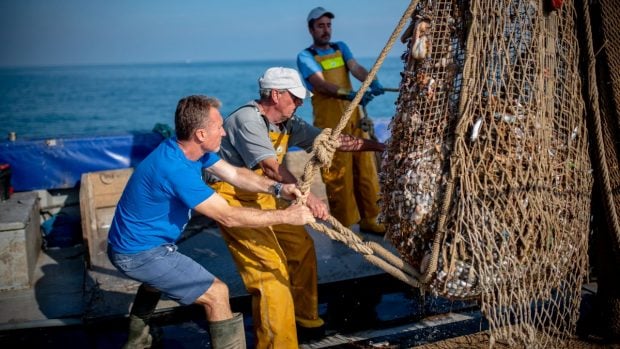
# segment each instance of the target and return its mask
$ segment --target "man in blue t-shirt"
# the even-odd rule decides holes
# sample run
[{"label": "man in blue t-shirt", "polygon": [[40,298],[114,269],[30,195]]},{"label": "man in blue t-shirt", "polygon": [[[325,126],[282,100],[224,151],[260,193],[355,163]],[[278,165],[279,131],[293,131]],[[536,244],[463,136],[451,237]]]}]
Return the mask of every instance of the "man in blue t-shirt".
[{"label": "man in blue t-shirt", "polygon": [[259,227],[277,224],[304,225],[315,220],[307,206],[293,205],[286,209],[265,211],[252,208],[229,206],[226,200],[207,186],[202,177],[202,169],[241,189],[257,193],[272,193],[292,200],[301,195],[295,184],[283,184],[257,174],[247,169],[230,165],[216,155],[225,134],[222,117],[219,111],[220,103],[217,99],[204,96],[190,96],[180,100],[175,113],[175,136],[165,140],[139,164],[129,180],[117,206],[108,237],[108,255],[113,265],[127,276],[142,283],[139,288],[130,313],[130,331],[126,348],[142,348],[151,346],[152,338],[149,333],[148,322],[162,293],[184,305],[195,303],[204,306],[213,348],[245,348],[245,338],[241,313],[232,314],[229,303],[228,287],[196,261],[178,252],[175,244],[194,211],[209,217],[226,227]]}]

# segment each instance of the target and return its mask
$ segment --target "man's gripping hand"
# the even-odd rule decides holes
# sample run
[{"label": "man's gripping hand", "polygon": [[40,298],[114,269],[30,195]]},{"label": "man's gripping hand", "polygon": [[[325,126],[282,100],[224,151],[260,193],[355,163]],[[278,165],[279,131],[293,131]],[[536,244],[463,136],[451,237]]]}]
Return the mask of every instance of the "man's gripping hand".
[{"label": "man's gripping hand", "polygon": [[296,184],[283,184],[282,189],[281,196],[285,199],[291,201],[301,197],[302,195],[301,191],[297,188]]},{"label": "man's gripping hand", "polygon": [[306,204],[310,209],[314,217],[324,220],[327,220],[329,217],[329,210],[327,204],[310,192],[307,198]]},{"label": "man's gripping hand", "polygon": [[285,215],[286,220],[285,224],[298,225],[304,225],[309,223],[313,223],[316,221],[312,213],[308,207],[304,205],[300,204],[293,204],[284,210],[283,212],[286,216]]}]

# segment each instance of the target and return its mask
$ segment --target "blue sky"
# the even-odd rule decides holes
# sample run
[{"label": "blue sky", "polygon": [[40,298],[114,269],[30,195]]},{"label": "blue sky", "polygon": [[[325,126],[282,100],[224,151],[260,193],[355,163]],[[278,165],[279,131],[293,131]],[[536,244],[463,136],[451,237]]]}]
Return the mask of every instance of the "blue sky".
[{"label": "blue sky", "polygon": [[[58,65],[218,61],[238,61],[272,59],[295,57],[301,49],[312,44],[306,25],[307,14],[313,7],[322,6],[335,14],[332,40],[345,40],[356,56],[376,58],[387,41],[410,2],[402,0],[345,0],[333,1],[273,0],[254,1],[250,0],[176,0],[0,0],[0,66],[37,66]],[[396,43],[389,56],[399,56],[403,50],[402,44]]]}]

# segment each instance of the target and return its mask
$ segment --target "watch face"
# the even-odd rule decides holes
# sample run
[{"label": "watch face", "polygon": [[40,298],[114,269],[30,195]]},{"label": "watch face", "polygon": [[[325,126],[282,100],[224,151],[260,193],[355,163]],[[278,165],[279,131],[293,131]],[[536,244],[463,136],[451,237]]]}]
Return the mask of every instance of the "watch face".
[{"label": "watch face", "polygon": [[281,193],[282,187],[282,183],[277,182],[279,183],[274,184],[274,193],[277,198],[279,198]]}]

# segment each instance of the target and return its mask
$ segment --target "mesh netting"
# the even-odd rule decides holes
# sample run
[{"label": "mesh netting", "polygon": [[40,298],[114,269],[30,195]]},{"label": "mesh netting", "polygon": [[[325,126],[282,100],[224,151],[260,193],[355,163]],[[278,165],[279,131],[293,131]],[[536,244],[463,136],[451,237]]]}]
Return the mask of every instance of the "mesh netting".
[{"label": "mesh netting", "polygon": [[574,4],[566,1],[558,11],[547,12],[540,1],[428,0],[419,3],[412,17],[411,25],[402,38],[407,46],[396,114],[390,124],[391,134],[380,175],[382,190],[382,219],[388,229],[387,236],[407,261],[421,272],[422,287],[438,295],[454,299],[477,298],[490,325],[492,339],[529,347],[548,346],[574,331],[577,320],[581,286],[587,269],[587,244],[592,178],[579,73]]},{"label": "mesh netting", "polygon": [[588,101],[587,106],[592,148],[596,193],[602,200],[595,207],[599,209],[593,212],[595,222],[592,253],[594,270],[597,276],[596,317],[593,321],[605,336],[620,341],[620,267],[620,163],[619,158],[620,128],[620,5],[617,0],[603,0],[592,2],[583,0],[582,7],[585,21],[582,44],[586,63],[584,75]]},{"label": "mesh netting", "polygon": [[[596,27],[592,29],[593,50],[592,55],[596,54],[592,61],[596,58],[596,75],[589,77],[594,81],[589,81],[589,88],[590,98],[598,100],[596,109],[589,113],[601,123],[596,136],[598,141],[596,150],[599,156],[595,159],[599,162],[596,167],[604,178],[597,178],[606,200],[610,228],[616,242],[615,250],[619,255],[620,231],[619,223],[620,211],[620,167],[617,147],[620,122],[620,71],[620,8],[617,0],[601,0],[598,7],[592,9],[591,23],[601,23],[600,27]],[[600,169],[605,166],[605,170]]]}]

